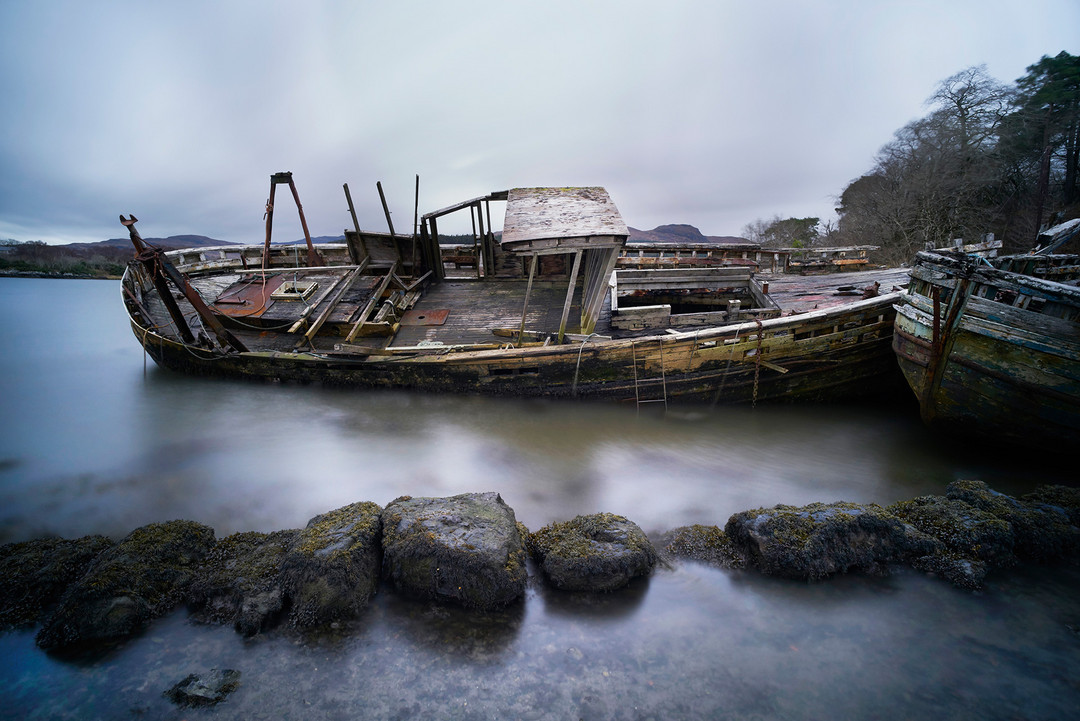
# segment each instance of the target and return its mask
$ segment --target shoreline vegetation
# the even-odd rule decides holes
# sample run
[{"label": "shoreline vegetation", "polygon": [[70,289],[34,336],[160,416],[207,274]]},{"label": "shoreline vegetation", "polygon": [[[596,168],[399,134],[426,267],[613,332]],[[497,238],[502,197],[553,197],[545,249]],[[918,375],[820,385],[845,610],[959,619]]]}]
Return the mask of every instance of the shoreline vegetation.
[{"label": "shoreline vegetation", "polygon": [[0,277],[62,278],[69,279],[105,279],[116,280],[120,278],[134,252],[129,248],[112,247],[102,244],[49,245],[39,241],[16,243],[10,241],[0,246]]}]

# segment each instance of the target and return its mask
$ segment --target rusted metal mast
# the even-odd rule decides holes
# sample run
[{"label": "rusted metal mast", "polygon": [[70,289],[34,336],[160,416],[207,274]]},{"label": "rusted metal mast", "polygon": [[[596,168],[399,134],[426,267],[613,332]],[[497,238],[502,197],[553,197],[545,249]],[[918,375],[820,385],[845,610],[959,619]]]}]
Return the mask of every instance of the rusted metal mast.
[{"label": "rusted metal mast", "polygon": [[266,228],[262,266],[264,270],[268,267],[269,259],[269,249],[272,231],[272,227],[275,193],[276,185],[282,183],[288,184],[297,207],[306,242],[309,267],[317,267],[325,265],[323,260],[313,245],[296,187],[291,172],[279,172],[271,175],[270,194],[266,204]]}]

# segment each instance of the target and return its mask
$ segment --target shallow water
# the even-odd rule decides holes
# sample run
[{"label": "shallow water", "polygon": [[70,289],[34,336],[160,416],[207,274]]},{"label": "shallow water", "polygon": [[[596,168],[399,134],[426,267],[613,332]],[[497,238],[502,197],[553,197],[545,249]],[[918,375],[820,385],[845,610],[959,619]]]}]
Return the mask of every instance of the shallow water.
[{"label": "shallow water", "polygon": [[[886,503],[942,490],[956,478],[978,478],[1005,492],[1021,493],[1042,482],[1076,483],[1074,474],[1008,451],[932,441],[911,406],[694,408],[662,417],[623,407],[241,383],[177,376],[146,362],[124,319],[118,282],[0,279],[0,394],[4,409],[0,438],[0,542],[101,532],[116,538],[145,523],[185,517],[212,526],[219,537],[238,531],[302,527],[313,515],[363,499],[384,505],[399,495],[436,496],[497,490],[529,528],[598,511],[621,513],[652,533],[691,523],[723,524],[733,512],[761,506],[840,500]],[[363,617],[327,637],[277,631],[247,643],[227,628],[196,626],[180,610],[101,659],[59,659],[35,650],[32,630],[0,634],[2,717],[451,718],[1064,718],[1080,706],[1080,576],[1075,569],[1020,569],[997,574],[979,596],[960,592],[937,580],[905,571],[884,580],[850,576],[810,586],[689,564],[664,570],[624,591],[599,597],[555,593],[535,582],[523,603],[496,615],[403,601],[384,589]],[[241,670],[242,687],[213,710],[177,711],[160,694],[187,675],[217,667]]]}]

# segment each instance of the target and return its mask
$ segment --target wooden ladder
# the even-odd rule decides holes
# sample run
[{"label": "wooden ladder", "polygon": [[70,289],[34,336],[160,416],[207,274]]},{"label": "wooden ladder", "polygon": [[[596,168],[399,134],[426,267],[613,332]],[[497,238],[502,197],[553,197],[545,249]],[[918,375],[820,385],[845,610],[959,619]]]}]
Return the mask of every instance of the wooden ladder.
[{"label": "wooden ladder", "polygon": [[[663,343],[663,337],[652,340],[641,342],[644,346],[651,342],[656,342],[659,348],[660,368],[660,375],[647,378],[640,377],[638,370],[638,361],[636,349],[639,344],[637,340],[632,341],[632,353],[635,389],[635,400],[639,412],[642,404],[655,403],[662,403],[667,411],[667,400],[666,377]],[[661,390],[661,397],[641,399],[641,385],[658,383]],[[643,375],[646,368],[646,357],[644,353],[641,362]]]}]

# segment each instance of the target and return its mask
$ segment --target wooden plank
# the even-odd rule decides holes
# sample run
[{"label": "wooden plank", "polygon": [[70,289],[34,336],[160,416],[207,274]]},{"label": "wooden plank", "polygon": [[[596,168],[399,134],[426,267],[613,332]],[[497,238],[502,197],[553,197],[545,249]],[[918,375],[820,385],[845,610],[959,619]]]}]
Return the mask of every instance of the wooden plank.
[{"label": "wooden plank", "polygon": [[304,342],[310,342],[335,309],[339,303],[360,276],[370,259],[366,257],[343,281],[333,297],[301,339],[297,341],[296,347],[300,347]]},{"label": "wooden plank", "polygon": [[[587,247],[594,238],[610,244],[623,245],[628,234],[626,225],[606,190],[600,187],[578,188],[519,188],[509,190],[501,244],[506,249],[526,248],[530,242],[568,241],[565,247]],[[553,247],[546,243],[543,247]]]},{"label": "wooden plank", "polygon": [[370,298],[347,336],[346,341],[352,342],[361,331],[368,317],[386,289],[395,273],[397,265],[395,262],[389,271],[383,278]]}]

